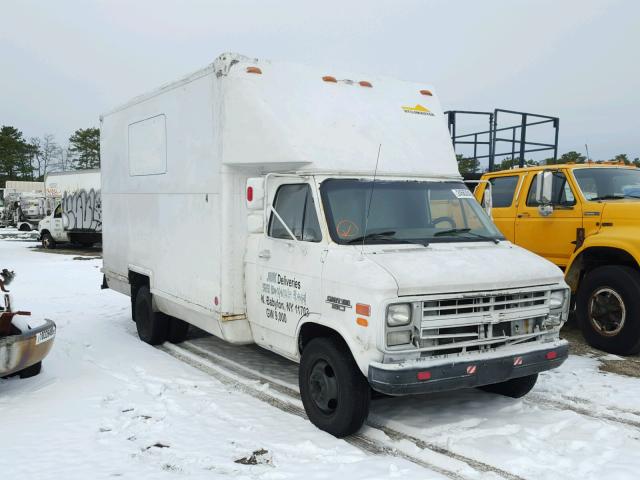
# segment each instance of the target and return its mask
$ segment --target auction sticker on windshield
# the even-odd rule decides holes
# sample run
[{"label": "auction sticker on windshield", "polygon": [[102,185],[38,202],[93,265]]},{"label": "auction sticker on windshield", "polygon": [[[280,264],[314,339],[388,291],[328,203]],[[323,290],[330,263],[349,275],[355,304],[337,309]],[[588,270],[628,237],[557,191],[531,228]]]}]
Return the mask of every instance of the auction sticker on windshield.
[{"label": "auction sticker on windshield", "polygon": [[453,194],[458,198],[474,198],[473,195],[470,190],[466,189],[452,189]]}]

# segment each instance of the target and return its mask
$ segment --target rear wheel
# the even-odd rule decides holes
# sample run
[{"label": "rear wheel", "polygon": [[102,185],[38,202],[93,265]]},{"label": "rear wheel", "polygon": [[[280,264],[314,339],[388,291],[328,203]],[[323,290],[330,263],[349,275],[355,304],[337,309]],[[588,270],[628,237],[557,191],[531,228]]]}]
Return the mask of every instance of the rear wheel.
[{"label": "rear wheel", "polygon": [[134,316],[139,337],[143,341],[151,345],[158,345],[162,343],[167,339],[168,329],[168,320],[167,316],[159,312],[154,312],[152,306],[152,298],[148,286],[142,286],[138,288],[135,297],[135,305]]},{"label": "rear wheel", "polygon": [[46,249],[54,249],[56,245],[55,241],[50,233],[47,232],[42,234],[42,240],[41,238],[42,247]]},{"label": "rear wheel", "polygon": [[299,371],[299,384],[303,404],[309,420],[319,428],[337,437],[343,437],[358,431],[368,416],[371,394],[370,388],[345,344],[337,338],[324,337],[311,340],[303,350]]},{"label": "rear wheel", "polygon": [[478,387],[484,391],[514,398],[519,398],[530,392],[537,382],[538,374],[534,374],[532,375],[516,378],[504,382]]},{"label": "rear wheel", "polygon": [[167,315],[168,319],[168,329],[167,340],[172,343],[179,343],[183,342],[186,338],[189,330],[189,323],[186,322],[177,318],[173,317]]},{"label": "rear wheel", "polygon": [[32,230],[31,229],[30,225],[26,223],[22,223],[19,228],[19,231],[23,231],[27,232]]},{"label": "rear wheel", "polygon": [[640,352],[640,272],[630,267],[613,265],[600,267],[593,270],[585,276],[578,289],[576,301],[576,317],[586,341],[592,346],[611,353],[625,355],[634,354]]}]

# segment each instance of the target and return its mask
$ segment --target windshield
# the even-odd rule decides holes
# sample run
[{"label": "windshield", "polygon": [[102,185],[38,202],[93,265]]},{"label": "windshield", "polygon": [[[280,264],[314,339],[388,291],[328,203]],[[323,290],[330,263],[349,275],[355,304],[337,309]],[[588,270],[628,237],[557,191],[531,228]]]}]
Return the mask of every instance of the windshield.
[{"label": "windshield", "polygon": [[606,200],[628,198],[640,198],[640,169],[614,168],[582,168],[584,169],[574,169],[573,174],[584,196],[588,200]]},{"label": "windshield", "polygon": [[349,179],[329,179],[321,184],[321,195],[329,229],[333,241],[340,244],[416,243],[425,245],[431,242],[490,241],[504,239],[463,182],[403,181],[376,181]]}]

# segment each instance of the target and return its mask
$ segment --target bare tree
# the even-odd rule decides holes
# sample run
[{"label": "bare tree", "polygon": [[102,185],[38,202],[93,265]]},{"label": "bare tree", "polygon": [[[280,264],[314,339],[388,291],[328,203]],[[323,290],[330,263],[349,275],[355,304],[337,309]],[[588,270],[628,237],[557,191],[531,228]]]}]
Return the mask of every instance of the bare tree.
[{"label": "bare tree", "polygon": [[49,172],[56,169],[56,164],[60,161],[62,149],[55,140],[55,136],[51,134],[47,134],[42,138],[35,137],[30,139],[30,142],[33,147],[33,153],[32,162],[34,169],[37,173],[37,177],[41,179]]}]

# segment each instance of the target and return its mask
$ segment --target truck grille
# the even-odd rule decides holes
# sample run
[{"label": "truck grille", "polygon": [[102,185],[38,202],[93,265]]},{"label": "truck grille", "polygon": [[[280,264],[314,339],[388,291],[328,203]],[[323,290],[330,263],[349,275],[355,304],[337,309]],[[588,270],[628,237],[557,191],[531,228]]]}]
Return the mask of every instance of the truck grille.
[{"label": "truck grille", "polygon": [[549,296],[549,291],[534,291],[497,295],[446,299],[429,301],[423,302],[423,320],[473,313],[520,309],[524,309],[538,305],[544,305],[548,304]]},{"label": "truck grille", "polygon": [[517,291],[503,291],[489,294],[467,295],[452,295],[442,298],[425,300],[419,304],[422,316],[419,338],[415,339],[423,352],[423,356],[437,355],[495,348],[505,344],[532,341],[545,330],[545,321],[548,317],[549,311],[550,290],[526,289]]}]

